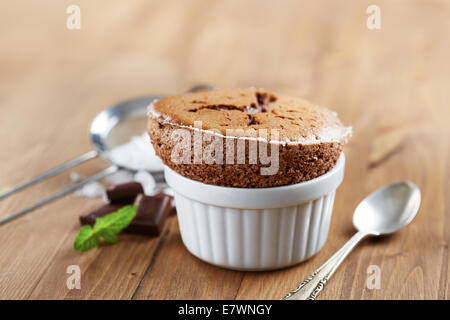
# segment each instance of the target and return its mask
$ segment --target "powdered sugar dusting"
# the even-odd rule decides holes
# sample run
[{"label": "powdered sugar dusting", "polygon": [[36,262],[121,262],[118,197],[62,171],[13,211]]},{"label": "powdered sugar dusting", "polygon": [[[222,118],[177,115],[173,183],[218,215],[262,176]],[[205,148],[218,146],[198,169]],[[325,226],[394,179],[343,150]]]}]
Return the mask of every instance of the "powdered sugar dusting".
[{"label": "powdered sugar dusting", "polygon": [[[130,182],[139,182],[142,186],[146,195],[152,195],[156,194],[159,190],[157,187],[156,181],[150,173],[146,171],[138,171],[135,175],[129,171],[125,170],[121,170],[108,177],[104,179],[108,184],[115,185]],[[105,185],[99,182],[95,181],[87,184],[82,187],[75,192],[76,195],[81,197],[94,198],[102,197],[105,202],[107,202],[106,197],[106,189]],[[71,172],[71,180],[75,182],[81,180],[81,176],[75,172]]]},{"label": "powdered sugar dusting", "polygon": [[105,188],[101,183],[95,181],[86,184],[81,188],[76,191],[75,192],[76,195],[81,197],[94,198],[100,197],[104,198],[104,197],[106,193],[106,189]]},{"label": "powdered sugar dusting", "polygon": [[[108,184],[115,185],[135,181],[141,183],[144,189],[145,195],[152,195],[157,192],[156,183],[150,172],[163,171],[163,166],[162,162],[156,155],[147,133],[143,133],[142,135],[133,137],[129,142],[112,149],[106,155],[112,162],[125,168],[137,171],[135,174],[130,170],[122,169],[107,177],[103,180]],[[78,196],[93,198],[101,197],[105,198],[106,192],[106,186],[99,182],[95,181],[87,184],[74,193]],[[83,178],[77,173],[73,171],[70,176],[72,181],[77,182]]]},{"label": "powdered sugar dusting", "polygon": [[157,193],[156,182],[152,175],[146,171],[138,171],[134,176],[133,180],[137,182],[141,183],[142,186],[146,195],[153,195]]},{"label": "powdered sugar dusting", "polygon": [[105,155],[110,158],[112,162],[121,166],[134,170],[161,171],[163,170],[163,163],[156,155],[147,133],[146,132],[139,136],[132,137],[129,142],[114,148]]}]

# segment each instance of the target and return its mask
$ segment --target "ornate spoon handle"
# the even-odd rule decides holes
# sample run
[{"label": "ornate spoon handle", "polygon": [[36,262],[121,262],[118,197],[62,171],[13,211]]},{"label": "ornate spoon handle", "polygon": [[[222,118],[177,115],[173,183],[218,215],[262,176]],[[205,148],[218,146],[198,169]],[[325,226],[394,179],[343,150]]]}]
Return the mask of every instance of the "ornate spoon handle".
[{"label": "ornate spoon handle", "polygon": [[288,293],[281,300],[315,300],[318,294],[323,288],[326,283],[340,265],[345,258],[358,243],[362,239],[369,234],[360,231],[355,234],[330,258],[321,266],[312,273],[311,276],[306,279],[302,282],[294,289]]}]

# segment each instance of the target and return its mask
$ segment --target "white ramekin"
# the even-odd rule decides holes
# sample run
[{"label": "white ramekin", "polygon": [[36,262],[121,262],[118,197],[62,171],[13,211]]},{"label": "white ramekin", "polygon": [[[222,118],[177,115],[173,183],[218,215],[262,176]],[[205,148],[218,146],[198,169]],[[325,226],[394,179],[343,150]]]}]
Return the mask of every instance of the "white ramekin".
[{"label": "white ramekin", "polygon": [[240,188],[224,187],[206,184],[183,177],[166,166],[164,170],[167,183],[173,189],[182,240],[189,251],[202,260],[221,267],[240,270],[266,270],[286,267],[300,262],[314,255],[325,243],[329,228],[336,188],[341,184],[344,174],[345,157],[342,153],[334,168],[327,173],[314,179],[293,185],[267,188]]}]

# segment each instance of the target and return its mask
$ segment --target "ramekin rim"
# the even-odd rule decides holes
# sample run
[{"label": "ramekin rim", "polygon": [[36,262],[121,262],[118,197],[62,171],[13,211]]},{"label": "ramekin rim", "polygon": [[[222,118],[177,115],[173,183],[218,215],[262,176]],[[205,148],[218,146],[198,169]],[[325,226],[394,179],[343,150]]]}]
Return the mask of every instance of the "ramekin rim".
[{"label": "ramekin rim", "polygon": [[[345,162],[345,154],[342,152],[334,167],[326,173],[313,179],[295,184],[264,188],[244,188],[228,187],[206,184],[183,176],[168,167],[164,164],[164,171],[167,183],[171,187],[177,192],[193,200],[218,206],[234,208],[267,208],[293,205],[318,198],[333,191],[339,186],[343,179]],[[198,194],[202,192],[208,192],[208,197]],[[245,199],[250,196],[250,199]]]}]

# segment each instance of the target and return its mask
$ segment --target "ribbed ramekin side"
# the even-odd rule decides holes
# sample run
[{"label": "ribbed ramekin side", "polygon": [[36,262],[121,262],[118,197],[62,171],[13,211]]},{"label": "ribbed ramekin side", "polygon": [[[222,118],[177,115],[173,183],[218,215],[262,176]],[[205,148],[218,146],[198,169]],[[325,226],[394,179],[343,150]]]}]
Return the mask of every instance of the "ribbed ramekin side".
[{"label": "ribbed ramekin side", "polygon": [[298,205],[295,225],[293,249],[291,262],[296,263],[307,259],[316,253],[325,243],[327,237],[332,210],[334,197],[334,191],[318,199],[303,203]]},{"label": "ribbed ramekin side", "polygon": [[288,266],[302,261],[312,256],[322,247],[326,240],[333,206],[334,191],[320,198],[291,207],[268,209],[236,209],[219,207],[198,202],[185,197],[179,193],[175,193],[175,197],[182,240],[190,252],[201,259],[216,265],[234,269],[247,270],[254,270],[273,269]]}]

